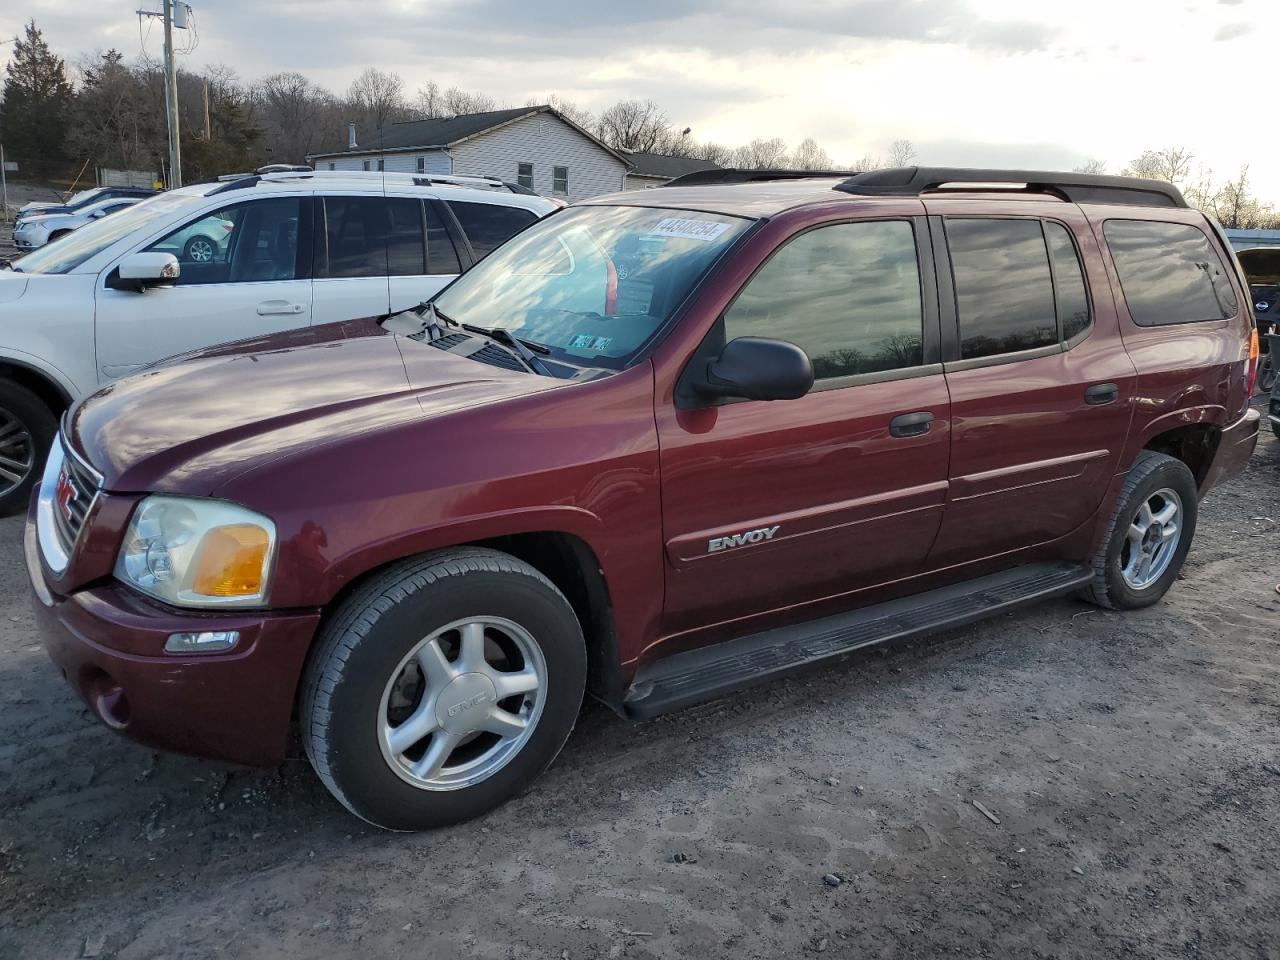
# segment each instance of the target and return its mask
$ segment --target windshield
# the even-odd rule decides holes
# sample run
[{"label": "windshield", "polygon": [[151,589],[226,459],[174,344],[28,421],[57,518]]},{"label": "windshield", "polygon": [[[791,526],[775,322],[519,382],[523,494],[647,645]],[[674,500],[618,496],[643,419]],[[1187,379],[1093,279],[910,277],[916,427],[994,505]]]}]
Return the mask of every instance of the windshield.
[{"label": "windshield", "polygon": [[110,216],[96,220],[14,261],[13,268],[18,271],[30,273],[53,274],[67,273],[124,237],[146,226],[150,221],[169,216],[182,208],[202,202],[205,198],[197,194],[171,194],[157,196],[133,205]]},{"label": "windshield", "polygon": [[512,238],[449,286],[434,301],[440,312],[455,321],[486,328],[503,328],[518,337],[544,345],[558,358],[599,367],[622,368],[663,324],[719,255],[747,230],[752,221],[740,217],[691,211],[636,207],[585,206],[570,209],[542,221]]}]

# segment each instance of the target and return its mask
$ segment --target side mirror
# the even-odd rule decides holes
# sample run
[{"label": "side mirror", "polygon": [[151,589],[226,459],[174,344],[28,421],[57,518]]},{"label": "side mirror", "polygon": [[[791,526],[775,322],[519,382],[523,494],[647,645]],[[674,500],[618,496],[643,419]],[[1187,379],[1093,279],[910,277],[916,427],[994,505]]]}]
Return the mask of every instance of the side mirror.
[{"label": "side mirror", "polygon": [[92,212],[90,216],[94,219],[98,219],[103,217],[107,215],[107,211],[100,209]]},{"label": "side mirror", "polygon": [[728,342],[717,359],[708,363],[705,378],[694,387],[700,395],[710,398],[742,398],[754,400],[775,400],[796,399],[808,393],[815,380],[810,358],[800,347],[787,341],[765,338],[741,337]]},{"label": "side mirror", "polygon": [[138,252],[125,257],[107,279],[107,285],[119,289],[128,289],[140,292],[150,286],[176,283],[180,275],[180,268],[177,258],[172,254],[157,252]]}]

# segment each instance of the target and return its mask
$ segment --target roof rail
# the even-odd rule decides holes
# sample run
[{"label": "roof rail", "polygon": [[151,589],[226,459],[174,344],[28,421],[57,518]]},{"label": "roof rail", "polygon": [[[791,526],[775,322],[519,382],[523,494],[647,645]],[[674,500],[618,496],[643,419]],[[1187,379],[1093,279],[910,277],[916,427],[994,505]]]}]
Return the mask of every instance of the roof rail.
[{"label": "roof rail", "polygon": [[805,170],[726,168],[716,168],[705,170],[695,171],[675,178],[661,185],[665,187],[762,182],[814,178],[853,177],[857,175],[857,171],[845,170]]},{"label": "roof rail", "polygon": [[882,170],[858,174],[837,185],[834,189],[857,195],[876,196],[917,196],[923,193],[944,190],[991,190],[1016,189],[1053,195],[1074,203],[1117,204],[1187,208],[1188,204],[1177,187],[1164,181],[1118,176],[1054,172],[917,166]]},{"label": "roof rail", "polygon": [[274,165],[261,168],[256,173],[224,175],[218,178],[222,183],[207,195],[251,187],[263,182],[286,182],[305,179],[367,180],[387,184],[422,186],[442,185],[480,189],[505,190],[515,194],[538,195],[530,189],[492,177],[477,176],[421,174],[375,171],[316,171],[308,167],[284,165]]}]

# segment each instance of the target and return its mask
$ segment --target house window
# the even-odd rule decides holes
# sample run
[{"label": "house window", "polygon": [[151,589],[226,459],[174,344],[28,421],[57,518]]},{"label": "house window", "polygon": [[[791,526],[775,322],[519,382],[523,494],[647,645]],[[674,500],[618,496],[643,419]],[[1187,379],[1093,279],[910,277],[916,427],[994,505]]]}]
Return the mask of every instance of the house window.
[{"label": "house window", "polygon": [[568,194],[568,168],[564,166],[555,166],[553,169],[553,180],[552,187],[553,193],[564,194]]},{"label": "house window", "polygon": [[418,156],[416,159],[416,172],[423,175],[426,171],[426,156]]},{"label": "house window", "polygon": [[384,170],[384,158],[379,158],[377,162],[377,170],[381,172]]},{"label": "house window", "polygon": [[371,171],[371,162],[366,159],[362,161],[362,171]]},{"label": "house window", "polygon": [[328,171],[332,171],[336,170],[336,162],[328,162]]},{"label": "house window", "polygon": [[518,163],[518,174],[517,179],[518,185],[526,188],[533,189],[534,183],[534,168],[532,163],[526,162]]}]

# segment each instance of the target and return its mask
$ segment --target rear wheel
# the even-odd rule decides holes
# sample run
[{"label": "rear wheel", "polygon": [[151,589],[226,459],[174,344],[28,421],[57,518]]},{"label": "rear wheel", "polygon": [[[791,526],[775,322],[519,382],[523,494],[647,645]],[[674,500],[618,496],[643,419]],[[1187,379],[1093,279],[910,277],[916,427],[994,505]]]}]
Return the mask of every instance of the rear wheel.
[{"label": "rear wheel", "polygon": [[1194,477],[1184,463],[1172,457],[1152,451],[1142,451],[1132,467],[1111,520],[1108,532],[1094,559],[1094,581],[1085,591],[1085,598],[1111,609],[1132,609],[1150,605],[1162,598],[1178,575],[1194,536],[1198,512],[1198,495]]},{"label": "rear wheel", "polygon": [[368,822],[387,829],[416,830],[442,826],[481,814],[519,792],[555,758],[574,726],[585,688],[585,647],[577,618],[564,596],[536,569],[499,551],[465,548],[431,554],[393,566],[352,595],[336,612],[323,631],[304,681],[300,718],[307,753],[323,782],[343,805]]},{"label": "rear wheel", "polygon": [[37,396],[19,384],[6,380],[0,380],[0,516],[9,516],[26,508],[32,489],[37,481],[57,428],[55,416]]}]

